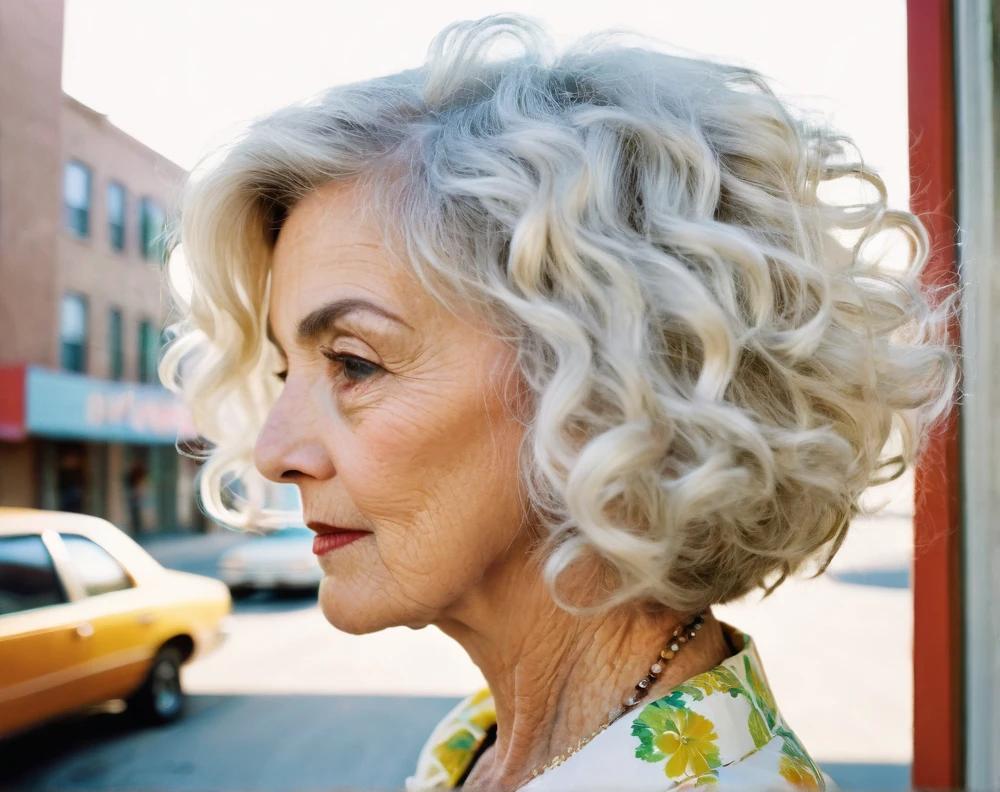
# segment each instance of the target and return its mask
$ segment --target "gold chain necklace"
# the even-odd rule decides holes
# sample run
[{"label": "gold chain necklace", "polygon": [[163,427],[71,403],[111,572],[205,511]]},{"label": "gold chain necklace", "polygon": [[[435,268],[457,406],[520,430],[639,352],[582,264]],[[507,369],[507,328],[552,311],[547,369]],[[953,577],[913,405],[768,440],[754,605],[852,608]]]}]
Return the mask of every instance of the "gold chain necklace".
[{"label": "gold chain necklace", "polygon": [[689,640],[694,639],[704,624],[705,611],[701,611],[689,622],[674,629],[670,639],[644,677],[636,683],[633,694],[628,696],[612,716],[588,735],[580,739],[577,744],[552,758],[544,765],[534,768],[529,775],[531,779],[563,763],[605,729],[633,708],[645,697],[651,685],[660,675],[665,670],[666,666]]}]

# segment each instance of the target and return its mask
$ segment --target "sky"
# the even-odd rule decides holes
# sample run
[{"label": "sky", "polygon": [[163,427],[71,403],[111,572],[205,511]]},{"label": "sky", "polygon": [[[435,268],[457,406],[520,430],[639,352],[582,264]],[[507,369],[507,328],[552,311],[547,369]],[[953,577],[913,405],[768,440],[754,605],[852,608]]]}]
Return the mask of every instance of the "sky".
[{"label": "sky", "polygon": [[483,0],[425,0],[421,3],[320,0],[67,0],[64,36],[63,87],[67,93],[109,117],[112,123],[187,169],[238,132],[247,121],[328,87],[419,65],[434,34],[451,21],[505,11],[523,12],[546,23],[559,46],[582,34],[606,28],[627,28],[656,38],[674,52],[737,63],[763,71],[783,98],[820,114],[856,140],[867,163],[879,170],[888,185],[890,204],[904,207],[908,200],[905,0],[840,0],[835,4],[814,0],[654,0],[494,2]]}]

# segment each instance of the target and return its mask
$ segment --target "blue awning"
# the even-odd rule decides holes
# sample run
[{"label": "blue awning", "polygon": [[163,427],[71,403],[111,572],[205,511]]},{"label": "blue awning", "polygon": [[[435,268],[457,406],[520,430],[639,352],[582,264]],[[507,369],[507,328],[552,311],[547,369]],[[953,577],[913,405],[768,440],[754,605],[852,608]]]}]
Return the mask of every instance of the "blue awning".
[{"label": "blue awning", "polygon": [[188,411],[178,397],[159,385],[109,381],[69,372],[55,371],[32,365],[25,365],[23,377],[6,378],[8,383],[23,381],[24,392],[22,416],[7,416],[8,429],[13,429],[12,420],[19,418],[19,432],[8,431],[4,434],[11,440],[18,435],[97,441],[154,444],[172,444],[179,440],[196,437]]}]

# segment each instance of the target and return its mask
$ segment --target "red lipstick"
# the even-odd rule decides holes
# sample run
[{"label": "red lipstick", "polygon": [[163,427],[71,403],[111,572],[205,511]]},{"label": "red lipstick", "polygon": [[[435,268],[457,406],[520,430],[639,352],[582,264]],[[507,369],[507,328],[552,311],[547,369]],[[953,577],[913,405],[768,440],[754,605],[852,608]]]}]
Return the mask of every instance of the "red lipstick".
[{"label": "red lipstick", "polygon": [[318,522],[309,522],[308,526],[317,533],[313,542],[313,552],[318,556],[342,547],[362,537],[371,533],[370,531],[346,529]]}]

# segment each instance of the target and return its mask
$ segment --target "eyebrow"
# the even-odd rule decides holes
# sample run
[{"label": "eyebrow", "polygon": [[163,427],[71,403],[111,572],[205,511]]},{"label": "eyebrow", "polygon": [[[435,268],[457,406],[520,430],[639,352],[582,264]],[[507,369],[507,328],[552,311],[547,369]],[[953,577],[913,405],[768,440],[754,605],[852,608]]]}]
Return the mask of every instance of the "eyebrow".
[{"label": "eyebrow", "polygon": [[[360,298],[345,298],[325,304],[313,310],[299,321],[296,331],[297,344],[305,345],[325,335],[341,318],[350,313],[361,311],[371,312],[402,325],[412,330],[413,328],[399,316],[367,300]],[[274,334],[268,320],[267,333],[268,337],[278,348],[283,351]]]}]

